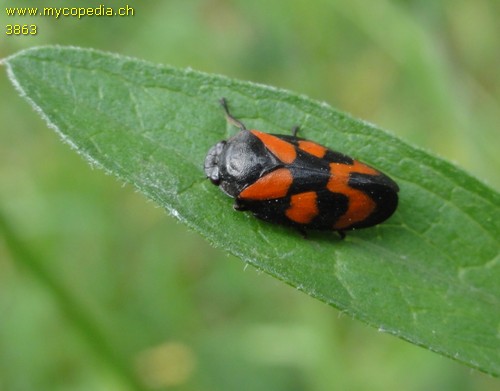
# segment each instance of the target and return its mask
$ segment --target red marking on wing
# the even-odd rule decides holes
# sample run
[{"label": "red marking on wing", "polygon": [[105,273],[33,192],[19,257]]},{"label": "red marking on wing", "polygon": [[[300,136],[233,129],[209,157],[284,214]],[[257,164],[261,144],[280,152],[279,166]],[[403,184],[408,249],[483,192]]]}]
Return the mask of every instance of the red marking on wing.
[{"label": "red marking on wing", "polygon": [[295,146],[275,136],[255,130],[251,130],[252,135],[253,134],[261,140],[269,151],[273,153],[276,157],[286,164],[291,164],[296,158],[296,153]]},{"label": "red marking on wing", "polygon": [[307,192],[296,194],[291,197],[290,207],[285,212],[286,216],[291,220],[297,223],[304,224],[308,224],[317,216],[319,212],[316,201],[317,197],[316,192],[312,191],[311,192]]},{"label": "red marking on wing", "polygon": [[293,181],[292,173],[287,168],[280,168],[265,175],[246,188],[239,194],[239,198],[253,200],[265,200],[285,197]]},{"label": "red marking on wing", "polygon": [[327,148],[311,141],[305,140],[303,140],[298,142],[298,148],[310,154],[319,158],[323,158],[328,150]]},{"label": "red marking on wing", "polygon": [[359,173],[371,175],[379,175],[378,171],[355,160],[353,165],[349,165],[338,163],[330,163],[330,169],[331,177],[327,185],[328,190],[335,193],[341,193],[348,197],[348,210],[338,219],[333,228],[340,230],[348,227],[369,217],[375,209],[376,204],[367,194],[360,190],[350,187],[348,183],[351,173]]}]

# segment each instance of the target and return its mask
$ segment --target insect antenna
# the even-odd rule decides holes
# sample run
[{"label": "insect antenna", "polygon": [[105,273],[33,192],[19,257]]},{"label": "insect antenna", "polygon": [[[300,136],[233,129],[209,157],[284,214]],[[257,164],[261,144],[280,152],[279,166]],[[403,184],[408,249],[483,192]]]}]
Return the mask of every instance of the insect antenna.
[{"label": "insect antenna", "polygon": [[244,124],[240,121],[235,118],[230,114],[226,99],[224,98],[220,98],[220,103],[223,108],[225,112],[226,118],[228,122],[240,128],[240,130],[247,130]]}]

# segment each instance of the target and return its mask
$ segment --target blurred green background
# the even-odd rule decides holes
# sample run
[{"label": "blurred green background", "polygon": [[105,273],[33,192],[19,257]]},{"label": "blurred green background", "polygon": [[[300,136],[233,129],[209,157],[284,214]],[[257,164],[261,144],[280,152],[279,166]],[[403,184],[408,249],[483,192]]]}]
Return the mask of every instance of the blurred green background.
[{"label": "blurred green background", "polygon": [[[18,241],[8,246],[4,230],[0,239],[0,391],[8,390],[284,390],[498,390],[498,380],[366,326],[216,250],[131,188],[92,168],[64,144],[14,91],[2,67],[0,74],[0,218],[10,224]],[[494,188],[500,189],[500,51],[499,0],[396,0],[392,1],[324,0],[233,1],[229,0],[109,1],[104,5],[135,7],[135,17],[76,18],[7,17],[3,9],[12,6],[95,6],[104,2],[86,1],[33,2],[0,0],[0,59],[34,45],[57,44],[91,47],[181,67],[187,67],[286,88],[315,98],[387,129],[405,139],[451,160]],[[39,32],[36,37],[5,36],[5,24],[37,23]]]}]

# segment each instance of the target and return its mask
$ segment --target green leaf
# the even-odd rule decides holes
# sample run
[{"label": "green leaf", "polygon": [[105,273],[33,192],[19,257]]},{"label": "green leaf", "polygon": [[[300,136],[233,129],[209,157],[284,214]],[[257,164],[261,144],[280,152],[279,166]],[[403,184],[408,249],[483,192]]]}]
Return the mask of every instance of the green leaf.
[{"label": "green leaf", "polygon": [[[500,374],[500,195],[452,165],[405,143],[367,123],[352,118],[328,106],[287,91],[184,69],[177,69],[95,51],[75,48],[46,47],[27,50],[4,60],[11,80],[19,91],[61,136],[68,143],[89,161],[131,184],[216,245],[289,284],[379,329],[494,375]],[[401,188],[399,209],[389,221],[374,228],[352,232],[341,242],[334,233],[311,233],[306,241],[293,230],[259,221],[248,214],[232,211],[232,201],[204,178],[203,165],[205,154],[212,145],[237,131],[226,122],[218,101],[222,96],[227,98],[235,116],[251,127],[274,133],[289,133],[293,125],[300,125],[303,136],[355,157],[384,171],[398,182]]]}]

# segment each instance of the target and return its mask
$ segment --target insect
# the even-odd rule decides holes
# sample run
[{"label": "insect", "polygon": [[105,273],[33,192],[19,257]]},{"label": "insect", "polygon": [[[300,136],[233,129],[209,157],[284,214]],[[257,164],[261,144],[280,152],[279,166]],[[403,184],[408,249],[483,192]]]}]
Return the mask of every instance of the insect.
[{"label": "insect", "polygon": [[379,171],[348,156],[311,141],[297,137],[298,127],[294,127],[291,135],[268,134],[257,130],[248,130],[243,123],[230,114],[226,100],[222,98],[220,102],[225,112],[227,120],[241,130],[228,140],[220,141],[209,150],[204,163],[204,169],[207,177],[225,193],[235,199],[234,209],[238,211],[251,211],[257,218],[270,222],[294,227],[304,234],[308,229],[337,231],[341,238],[345,238],[345,231],[370,227],[378,224],[389,218],[397,208],[399,187],[391,178]]}]

